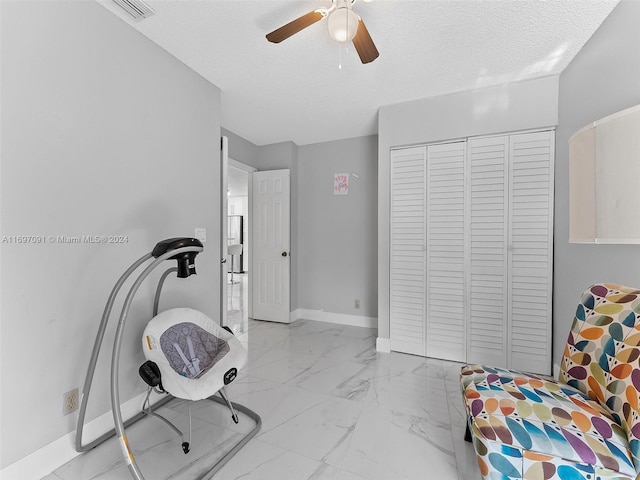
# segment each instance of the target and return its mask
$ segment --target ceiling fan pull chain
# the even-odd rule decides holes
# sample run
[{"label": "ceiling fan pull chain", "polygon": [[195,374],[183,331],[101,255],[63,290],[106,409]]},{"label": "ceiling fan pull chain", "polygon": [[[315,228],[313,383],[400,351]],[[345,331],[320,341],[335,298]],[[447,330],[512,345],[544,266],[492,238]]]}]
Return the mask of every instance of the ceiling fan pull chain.
[{"label": "ceiling fan pull chain", "polygon": [[[338,43],[339,49],[339,69],[342,69],[342,43]],[[345,31],[348,38],[349,32],[349,18],[350,17],[346,16],[344,17],[345,23]]]}]

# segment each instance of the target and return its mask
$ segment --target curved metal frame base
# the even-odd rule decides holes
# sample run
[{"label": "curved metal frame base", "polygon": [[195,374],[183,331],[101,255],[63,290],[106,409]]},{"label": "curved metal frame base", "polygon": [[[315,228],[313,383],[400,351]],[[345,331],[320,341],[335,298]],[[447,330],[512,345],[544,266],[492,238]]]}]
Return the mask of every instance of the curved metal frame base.
[{"label": "curved metal frame base", "polygon": [[[236,453],[258,433],[261,428],[262,422],[261,417],[255,412],[243,405],[231,402],[232,406],[238,411],[241,412],[256,422],[256,426],[248,433],[208,471],[195,480],[207,480],[213,477]],[[227,405],[224,400],[214,395],[208,398],[210,400],[223,405]]]},{"label": "curved metal frame base", "polygon": [[[245,406],[234,402],[229,402],[234,409],[244,414],[256,423],[255,427],[249,432],[239,441],[207,471],[193,480],[209,480],[248,442],[260,431],[262,423],[261,417],[257,413]],[[173,400],[185,400],[168,394],[167,399],[163,399],[154,405],[151,412],[142,411],[132,423],[141,418],[139,415],[146,416],[156,416],[168,423],[175,430],[182,434],[173,424],[160,415],[153,412],[160,404],[164,405]],[[229,406],[223,396],[222,398],[214,395],[206,399],[225,406]],[[124,426],[128,426],[126,421]]]}]

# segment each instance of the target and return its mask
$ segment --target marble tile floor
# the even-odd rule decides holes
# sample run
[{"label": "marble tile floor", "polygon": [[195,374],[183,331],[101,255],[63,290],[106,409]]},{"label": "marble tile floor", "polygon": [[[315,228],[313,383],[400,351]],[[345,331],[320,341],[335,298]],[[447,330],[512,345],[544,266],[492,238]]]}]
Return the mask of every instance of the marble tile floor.
[{"label": "marble tile floor", "polygon": [[[249,407],[261,415],[263,422],[262,430],[216,474],[215,479],[273,480],[432,480],[478,480],[480,476],[472,446],[463,440],[465,422],[458,378],[461,364],[396,353],[379,353],[375,351],[376,330],[303,320],[288,325],[248,320],[246,331],[238,336],[249,352],[249,364],[227,389],[231,400]],[[127,434],[138,464],[146,480],[191,479],[212,464],[254,424],[244,416],[236,426],[225,407],[206,400],[192,404],[193,430],[192,451],[187,456],[181,452],[181,437],[154,418],[144,419],[128,429]],[[55,470],[43,480],[130,479],[119,446],[111,440]],[[187,402],[176,400],[163,409],[169,418],[188,431]]]}]

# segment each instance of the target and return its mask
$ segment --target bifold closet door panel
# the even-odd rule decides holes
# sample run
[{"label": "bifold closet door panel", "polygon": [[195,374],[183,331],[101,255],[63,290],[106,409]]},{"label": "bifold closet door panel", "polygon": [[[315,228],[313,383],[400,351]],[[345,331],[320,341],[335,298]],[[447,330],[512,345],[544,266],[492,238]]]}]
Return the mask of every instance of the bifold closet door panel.
[{"label": "bifold closet door panel", "polygon": [[511,192],[509,276],[510,292],[509,319],[510,368],[550,374],[552,358],[551,330],[552,302],[554,162],[555,134],[549,131],[526,134],[519,134],[510,136],[510,155],[511,159],[509,184]]},{"label": "bifold closet door panel", "polygon": [[468,293],[469,311],[469,325],[468,362],[503,367],[507,367],[508,293],[507,264],[508,260],[508,210],[509,206],[508,173],[509,137],[505,136],[470,139],[468,143],[469,161],[468,239],[469,245]]},{"label": "bifold closet door panel", "polygon": [[457,361],[466,361],[466,334],[467,330],[465,300],[465,180],[466,142],[448,143],[427,146],[427,242],[426,246],[427,264],[426,296],[427,300],[426,325],[427,356]]},{"label": "bifold closet door panel", "polygon": [[390,312],[391,350],[438,358],[511,368],[549,374],[551,367],[551,322],[552,304],[554,131],[474,138],[465,141],[400,149],[391,151]]},{"label": "bifold closet door panel", "polygon": [[391,151],[390,274],[390,338],[392,350],[424,356],[426,355],[425,343],[426,333],[425,324],[426,302],[425,296],[426,286],[425,226],[426,220],[426,146]]}]

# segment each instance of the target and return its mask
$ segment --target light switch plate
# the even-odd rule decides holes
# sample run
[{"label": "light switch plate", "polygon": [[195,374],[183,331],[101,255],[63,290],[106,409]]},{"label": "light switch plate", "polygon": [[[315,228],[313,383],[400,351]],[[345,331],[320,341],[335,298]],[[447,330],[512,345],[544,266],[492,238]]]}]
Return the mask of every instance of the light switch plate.
[{"label": "light switch plate", "polygon": [[196,229],[195,227],[195,238],[199,240],[203,243],[207,242],[206,241],[206,228],[197,227]]}]

